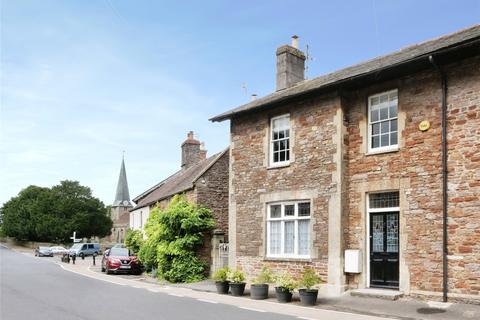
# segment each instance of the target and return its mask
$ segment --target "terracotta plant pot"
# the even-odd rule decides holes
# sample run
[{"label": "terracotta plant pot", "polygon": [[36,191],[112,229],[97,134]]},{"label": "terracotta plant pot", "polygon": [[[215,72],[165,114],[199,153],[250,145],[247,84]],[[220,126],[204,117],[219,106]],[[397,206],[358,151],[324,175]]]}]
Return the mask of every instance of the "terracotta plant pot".
[{"label": "terracotta plant pot", "polygon": [[282,287],[277,287],[275,288],[276,292],[276,295],[278,302],[283,303],[287,303],[292,301],[292,296],[293,296],[292,292],[289,291]]},{"label": "terracotta plant pot", "polygon": [[252,284],[250,288],[250,295],[252,299],[260,300],[263,299],[267,299],[268,297],[268,293],[269,285],[267,284]]},{"label": "terracotta plant pot", "polygon": [[215,283],[217,291],[217,293],[222,294],[228,294],[229,290],[229,281],[216,281]]},{"label": "terracotta plant pot", "polygon": [[301,304],[304,306],[312,306],[316,304],[318,295],[318,290],[316,289],[300,289],[299,292]]},{"label": "terracotta plant pot", "polygon": [[231,282],[230,284],[230,288],[232,296],[243,296],[245,288],[246,283],[242,282],[243,283],[235,283]]}]

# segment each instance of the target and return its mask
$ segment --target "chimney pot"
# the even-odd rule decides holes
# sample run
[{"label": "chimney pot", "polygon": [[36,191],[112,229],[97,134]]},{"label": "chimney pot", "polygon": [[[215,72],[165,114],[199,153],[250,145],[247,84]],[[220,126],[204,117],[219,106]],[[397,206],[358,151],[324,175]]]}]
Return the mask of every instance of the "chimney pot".
[{"label": "chimney pot", "polygon": [[298,49],[299,43],[299,39],[298,41],[299,37],[297,35],[293,35],[292,38],[292,44],[291,46],[296,49]]},{"label": "chimney pot", "polygon": [[252,94],[251,97],[251,101],[253,101],[257,99],[257,94]]}]

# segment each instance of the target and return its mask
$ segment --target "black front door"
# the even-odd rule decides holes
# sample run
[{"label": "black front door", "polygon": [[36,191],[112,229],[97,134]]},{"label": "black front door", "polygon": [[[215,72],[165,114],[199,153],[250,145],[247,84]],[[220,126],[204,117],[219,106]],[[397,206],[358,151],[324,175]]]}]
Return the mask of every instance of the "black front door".
[{"label": "black front door", "polygon": [[388,212],[384,213],[370,213],[370,287],[398,288],[399,280],[399,216],[398,212]]}]

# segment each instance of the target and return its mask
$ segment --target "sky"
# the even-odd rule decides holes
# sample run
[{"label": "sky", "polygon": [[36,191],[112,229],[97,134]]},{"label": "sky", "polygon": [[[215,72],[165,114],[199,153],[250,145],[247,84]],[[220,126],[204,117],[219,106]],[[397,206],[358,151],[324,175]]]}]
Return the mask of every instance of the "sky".
[{"label": "sky", "polygon": [[274,0],[268,1],[185,1],[107,0],[72,1],[0,0],[0,206],[30,184],[49,187],[63,180],[76,180],[92,189],[94,195],[107,205],[113,203],[122,157],[124,151],[130,194],[133,198],[173,173],[180,168],[180,146],[189,131],[194,131],[197,139],[204,141],[210,156],[229,145],[229,122],[211,123],[208,118],[250,101],[250,94],[263,96],[275,91],[275,49],[289,42],[293,34],[300,36],[300,49],[309,51],[307,77],[312,78],[423,41],[480,23],[480,0],[446,1],[442,0],[295,1]]}]

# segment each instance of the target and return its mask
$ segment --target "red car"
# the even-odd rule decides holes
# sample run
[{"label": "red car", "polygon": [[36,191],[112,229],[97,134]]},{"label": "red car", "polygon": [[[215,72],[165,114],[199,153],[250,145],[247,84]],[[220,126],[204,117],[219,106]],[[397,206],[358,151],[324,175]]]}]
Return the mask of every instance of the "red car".
[{"label": "red car", "polygon": [[114,247],[106,251],[102,258],[101,269],[102,272],[106,272],[107,274],[116,273],[124,273],[141,274],[142,270],[140,262],[137,257],[133,255],[129,249],[125,248]]}]

